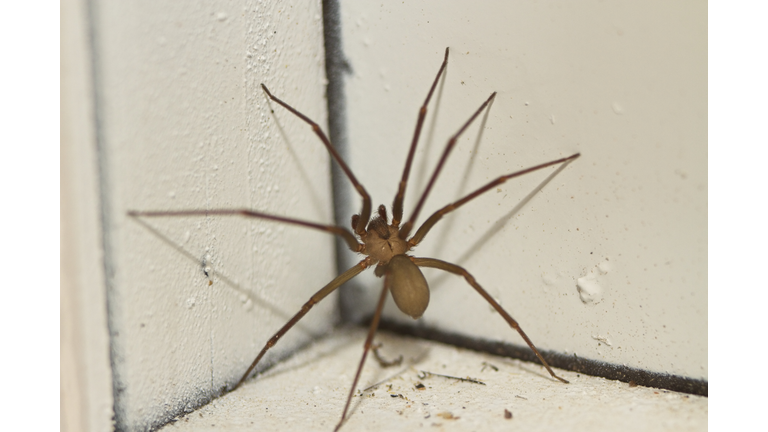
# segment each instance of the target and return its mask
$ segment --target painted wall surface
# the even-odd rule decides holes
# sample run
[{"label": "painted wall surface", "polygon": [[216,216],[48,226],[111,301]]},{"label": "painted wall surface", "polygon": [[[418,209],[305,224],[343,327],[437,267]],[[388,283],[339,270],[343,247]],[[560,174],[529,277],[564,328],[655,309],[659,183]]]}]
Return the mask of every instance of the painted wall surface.
[{"label": "painted wall surface", "polygon": [[65,432],[96,432],[110,430],[112,426],[113,410],[112,371],[110,363],[103,253],[96,138],[93,97],[92,55],[89,33],[87,2],[78,0],[61,1],[60,88],[60,272],[60,313],[58,317],[60,325],[60,431]]},{"label": "painted wall surface", "polygon": [[[479,140],[479,120],[461,137],[419,220],[503,174],[579,152],[583,155],[546,183],[556,167],[510,181],[443,219],[413,254],[443,259],[464,266],[517,320],[538,347],[629,366],[697,378],[707,378],[707,4],[699,2],[492,2],[474,3],[434,1],[376,3],[342,2],[343,49],[352,69],[346,83],[350,164],[377,204],[392,205],[419,108],[440,65],[446,45],[451,51],[446,74],[433,99],[417,155],[405,205],[408,217],[447,139],[493,91],[498,91]],[[432,288],[431,305],[418,325],[519,344],[524,342],[463,279],[436,271],[425,271]],[[377,297],[381,281],[369,279],[363,286],[371,298]],[[384,314],[412,323],[390,301]],[[375,300],[371,300],[359,313],[371,314]],[[360,211],[357,200],[348,213]],[[519,204],[531,193],[530,202]]]},{"label": "painted wall surface", "polygon": [[[334,274],[333,239],[324,233],[255,220],[232,217],[132,218],[125,213],[130,210],[249,208],[326,223],[332,222],[328,155],[309,127],[276,105],[270,105],[259,87],[261,83],[323,125],[327,123],[322,22],[320,2],[101,2],[93,5],[97,106],[103,190],[109,311],[118,426],[126,430],[143,430],[203,403],[239,379],[265,342]],[[263,367],[329,329],[336,320],[335,299],[320,304],[264,358]]]}]

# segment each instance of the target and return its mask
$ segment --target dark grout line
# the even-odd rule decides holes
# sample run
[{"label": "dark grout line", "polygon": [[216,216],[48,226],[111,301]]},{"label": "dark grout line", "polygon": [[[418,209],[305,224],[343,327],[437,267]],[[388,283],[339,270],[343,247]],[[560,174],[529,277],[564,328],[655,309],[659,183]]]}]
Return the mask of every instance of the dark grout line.
[{"label": "dark grout line", "polygon": [[[569,355],[554,351],[540,350],[543,356],[551,366],[561,369],[629,383],[633,382],[637,385],[708,397],[708,381],[675,375],[656,372],[579,357],[574,354]],[[496,355],[513,358],[540,364],[534,353],[526,346],[491,341],[443,331],[437,329],[403,324],[387,319],[382,319],[379,326],[379,330],[386,330],[398,334],[411,336]]]}]

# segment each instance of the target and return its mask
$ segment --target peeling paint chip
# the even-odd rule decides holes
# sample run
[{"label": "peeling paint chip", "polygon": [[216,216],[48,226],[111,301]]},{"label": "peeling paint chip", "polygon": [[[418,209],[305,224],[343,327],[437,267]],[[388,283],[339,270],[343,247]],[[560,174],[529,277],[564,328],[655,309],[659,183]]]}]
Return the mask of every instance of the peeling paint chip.
[{"label": "peeling paint chip", "polygon": [[595,279],[592,274],[590,274],[577,280],[577,288],[581,300],[584,304],[597,303],[602,299],[602,288]]}]

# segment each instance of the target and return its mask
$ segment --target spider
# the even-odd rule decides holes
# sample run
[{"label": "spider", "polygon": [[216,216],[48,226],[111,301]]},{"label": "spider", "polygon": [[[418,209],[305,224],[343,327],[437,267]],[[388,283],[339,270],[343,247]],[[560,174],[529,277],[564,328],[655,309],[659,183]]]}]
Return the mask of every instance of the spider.
[{"label": "spider", "polygon": [[343,425],[365,361],[371,348],[388,292],[392,295],[395,303],[402,312],[414,319],[420,318],[428,306],[430,294],[429,286],[419,267],[435,268],[461,276],[484,298],[525,341],[552,377],[564,383],[569,381],[557,376],[519,325],[476,281],[468,271],[457,265],[434,258],[415,257],[409,254],[424,238],[436,223],[444,216],[491,189],[513,178],[554,165],[569,163],[581,155],[578,153],[502,176],[435,212],[410,236],[412,230],[427,197],[459,137],[491,102],[497,93],[492,93],[449,140],[427,185],[409,219],[403,223],[403,204],[412,163],[427,111],[427,106],[447,65],[449,52],[446,48],[443,62],[419,111],[415,129],[398,190],[393,203],[391,220],[384,205],[380,205],[372,218],[372,199],[332,145],[317,123],[272,94],[263,83],[261,87],[268,98],[278,104],[309,125],[344,172],[362,199],[362,210],[351,218],[352,232],[340,226],[319,224],[303,220],[268,214],[248,209],[183,210],[171,211],[129,211],[129,215],[135,217],[210,215],[239,216],[264,219],[324,231],[341,237],[352,251],[365,257],[358,263],[335,278],[313,295],[291,319],[275,334],[270,338],[232,390],[243,384],[268,350],[318,303],[342,285],[370,267],[375,266],[374,275],[384,278],[383,287],[366,338],[362,355],[340,419],[336,427],[336,431]]}]

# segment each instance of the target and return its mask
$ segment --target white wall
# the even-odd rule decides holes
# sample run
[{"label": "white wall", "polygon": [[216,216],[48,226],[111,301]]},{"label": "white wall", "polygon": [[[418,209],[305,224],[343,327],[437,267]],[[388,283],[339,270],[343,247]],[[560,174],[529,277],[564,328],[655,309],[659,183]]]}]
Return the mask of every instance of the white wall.
[{"label": "white wall", "polygon": [[[445,1],[369,3],[349,1],[342,4],[343,43],[353,71],[347,83],[350,164],[377,203],[392,204],[419,108],[448,46],[451,52],[444,86],[429,111],[439,113],[431,142],[427,139],[431,118],[427,121],[408,194],[406,216],[411,210],[446,141],[491,92],[499,91],[477,149],[478,124],[463,135],[422,214],[421,222],[435,210],[503,174],[581,151],[582,155],[517,212],[516,205],[544,181],[554,168],[510,182],[445,218],[416,251],[415,255],[441,258],[464,266],[513,315],[538,347],[655,371],[707,379],[707,6],[700,2],[487,2],[471,4]],[[462,279],[429,270],[426,277],[432,281],[432,300],[421,324],[452,332],[522,344],[521,340]],[[591,302],[582,301],[577,285],[600,291]],[[390,302],[385,315],[408,321]],[[381,281],[370,281],[371,296],[376,297]],[[349,213],[360,211],[356,201]]]},{"label": "white wall", "polygon": [[[210,209],[245,207],[327,223],[332,222],[328,156],[308,126],[274,104],[274,116],[260,88],[261,83],[323,125],[327,123],[322,23],[320,2],[198,2],[161,3],[145,1],[96,3],[94,10],[95,54],[105,223],[108,285],[118,424],[130,431],[167,421],[170,416],[195,407],[239,379],[263,345],[335,271],[330,235],[261,221],[227,217],[148,218],[136,220],[125,215],[128,210]],[[330,328],[336,316],[333,297],[314,309],[265,359],[262,367]]]},{"label": "white wall", "polygon": [[112,424],[113,404],[105,287],[99,193],[99,172],[97,159],[93,96],[92,55],[90,48],[87,8],[84,1],[68,0],[61,3],[61,64],[60,77],[61,89],[60,168],[60,270],[60,425],[63,432],[92,432],[109,430]]}]

